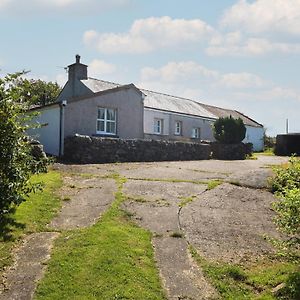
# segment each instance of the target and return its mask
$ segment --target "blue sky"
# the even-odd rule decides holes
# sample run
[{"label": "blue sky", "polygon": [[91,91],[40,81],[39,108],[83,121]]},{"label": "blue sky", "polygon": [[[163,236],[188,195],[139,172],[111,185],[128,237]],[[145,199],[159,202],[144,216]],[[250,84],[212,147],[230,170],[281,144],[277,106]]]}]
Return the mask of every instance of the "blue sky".
[{"label": "blue sky", "polygon": [[108,0],[0,0],[0,31],[1,35],[0,60],[0,77],[10,71],[31,70],[30,76],[47,80],[56,80],[62,85],[67,77],[63,67],[74,62],[74,55],[80,53],[83,63],[89,64],[89,76],[125,84],[133,82],[140,87],[194,99],[205,103],[239,110],[245,114],[264,124],[270,136],[285,132],[285,121],[288,117],[290,132],[300,132],[300,89],[299,85],[300,55],[300,0],[213,0],[209,1],[199,0],[151,0]]}]

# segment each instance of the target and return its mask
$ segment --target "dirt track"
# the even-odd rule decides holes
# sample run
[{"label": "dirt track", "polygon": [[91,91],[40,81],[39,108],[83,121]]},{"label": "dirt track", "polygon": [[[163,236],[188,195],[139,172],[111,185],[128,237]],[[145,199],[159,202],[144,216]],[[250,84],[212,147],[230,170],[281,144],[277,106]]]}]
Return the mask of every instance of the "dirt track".
[{"label": "dirt track", "polygon": [[[154,233],[153,244],[156,258],[164,286],[170,299],[208,299],[214,295],[214,291],[192,260],[187,249],[188,243],[192,244],[205,258],[238,262],[265,254],[272,250],[263,237],[264,233],[276,235],[272,220],[273,213],[269,207],[274,197],[266,190],[267,178],[272,175],[270,165],[279,164],[287,160],[283,158],[262,156],[257,160],[235,161],[203,161],[113,164],[93,165],[55,165],[56,169],[64,173],[64,186],[60,193],[66,201],[60,214],[52,222],[48,228],[67,229],[90,225],[97,220],[113,200],[113,196],[116,189],[114,181],[108,177],[115,172],[127,178],[123,192],[128,197],[122,208],[132,212],[134,221]],[[0,299],[31,299],[36,281],[42,276],[43,264],[49,255],[54,236],[42,243],[43,256],[28,256],[22,247],[16,253],[16,264],[6,273],[8,290],[0,295]],[[209,191],[205,183],[213,179],[223,180],[223,184]],[[35,264],[37,271],[26,277],[26,269],[18,261],[25,260],[29,267]],[[23,282],[18,291],[14,288],[14,294],[11,287],[17,287],[16,281]],[[31,244],[25,241],[24,247]]]}]

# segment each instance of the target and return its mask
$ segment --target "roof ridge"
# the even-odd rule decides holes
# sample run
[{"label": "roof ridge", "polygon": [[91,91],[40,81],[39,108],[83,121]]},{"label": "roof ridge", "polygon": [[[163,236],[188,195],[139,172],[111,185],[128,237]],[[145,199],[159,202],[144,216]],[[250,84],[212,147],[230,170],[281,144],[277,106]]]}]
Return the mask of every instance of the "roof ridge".
[{"label": "roof ridge", "polygon": [[239,112],[233,109],[228,108],[224,108],[217,106],[208,104],[204,104],[202,105],[208,106],[214,108],[216,108],[229,111],[234,111]]}]

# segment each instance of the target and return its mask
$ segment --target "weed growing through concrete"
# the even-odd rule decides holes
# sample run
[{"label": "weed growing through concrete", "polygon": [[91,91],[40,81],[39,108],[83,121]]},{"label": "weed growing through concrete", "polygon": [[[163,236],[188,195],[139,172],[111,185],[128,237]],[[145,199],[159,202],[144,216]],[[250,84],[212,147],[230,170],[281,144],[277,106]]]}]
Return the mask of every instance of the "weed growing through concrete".
[{"label": "weed growing through concrete", "polygon": [[207,190],[211,190],[215,188],[223,183],[223,180],[212,180],[208,182],[207,186]]}]

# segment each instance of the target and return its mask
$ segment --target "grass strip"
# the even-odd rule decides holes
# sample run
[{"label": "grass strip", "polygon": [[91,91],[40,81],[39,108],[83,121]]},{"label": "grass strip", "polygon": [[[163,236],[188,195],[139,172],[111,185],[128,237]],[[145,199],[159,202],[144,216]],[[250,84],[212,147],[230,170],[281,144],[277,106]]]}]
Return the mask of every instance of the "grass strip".
[{"label": "grass strip", "polygon": [[118,185],[118,190],[115,195],[115,200],[108,210],[97,223],[90,227],[82,229],[64,232],[56,241],[46,274],[38,286],[35,296],[36,299],[150,299],[166,299],[161,286],[158,271],[155,264],[150,232],[139,227],[130,220],[127,213],[120,208],[121,203],[127,199],[121,191],[125,180],[114,173],[113,177]]},{"label": "grass strip", "polygon": [[[196,249],[191,246],[189,248],[192,256],[203,271],[205,276],[207,277],[219,293],[221,299],[256,299],[265,300],[286,299],[295,300],[300,299],[300,278],[299,261],[293,261],[281,260],[277,258],[272,259],[266,258],[263,260],[258,261],[253,265],[245,267],[224,263],[209,261],[200,256],[196,250]],[[281,284],[282,288],[276,290],[276,287],[280,286]]]},{"label": "grass strip", "polygon": [[1,228],[0,243],[0,274],[5,267],[9,266],[12,262],[12,250],[25,234],[42,231],[46,230],[46,226],[56,214],[59,210],[61,206],[61,200],[54,193],[62,184],[61,176],[58,172],[52,171],[47,172],[49,173],[36,175],[31,178],[32,182],[40,182],[44,183],[44,189],[35,193],[30,194],[29,198],[18,207],[17,208],[15,214],[10,217],[9,223],[5,225],[5,228]]}]

